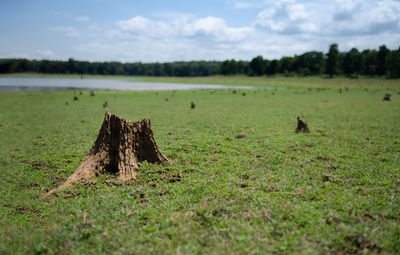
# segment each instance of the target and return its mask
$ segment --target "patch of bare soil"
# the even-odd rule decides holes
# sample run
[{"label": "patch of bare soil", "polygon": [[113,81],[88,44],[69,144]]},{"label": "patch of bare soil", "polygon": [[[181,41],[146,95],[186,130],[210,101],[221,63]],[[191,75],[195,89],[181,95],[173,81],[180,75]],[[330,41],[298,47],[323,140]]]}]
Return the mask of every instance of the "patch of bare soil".
[{"label": "patch of bare soil", "polygon": [[375,244],[364,236],[360,234],[356,234],[358,235],[354,235],[348,236],[344,238],[346,242],[350,244],[350,246],[348,247],[337,247],[334,252],[333,254],[377,254],[381,253],[382,249]]},{"label": "patch of bare soil", "polygon": [[240,139],[246,137],[246,134],[245,133],[241,133],[237,135],[236,134],[235,138]]},{"label": "patch of bare soil", "polygon": [[47,170],[54,170],[58,168],[58,166],[53,164],[46,163],[46,162],[31,160],[27,161],[25,161],[23,162],[27,164],[34,170],[44,171]]},{"label": "patch of bare soil", "polygon": [[10,208],[14,209],[15,212],[19,214],[29,215],[32,214],[38,214],[42,213],[42,211],[38,209],[35,209],[20,205],[11,205]]}]

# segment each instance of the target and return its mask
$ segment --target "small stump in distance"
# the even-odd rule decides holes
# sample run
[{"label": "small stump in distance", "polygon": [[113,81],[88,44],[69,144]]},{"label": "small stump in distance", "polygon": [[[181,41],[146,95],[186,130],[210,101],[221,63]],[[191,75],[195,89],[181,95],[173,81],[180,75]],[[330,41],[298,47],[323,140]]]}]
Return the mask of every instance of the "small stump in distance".
[{"label": "small stump in distance", "polygon": [[382,100],[385,101],[391,101],[391,94],[386,93]]},{"label": "small stump in distance", "polygon": [[106,100],[103,104],[103,108],[106,108],[108,106],[108,102]]},{"label": "small stump in distance", "polygon": [[95,96],[95,94],[93,90],[90,91],[90,96]]},{"label": "small stump in distance", "polygon": [[46,195],[52,194],[63,188],[71,186],[82,180],[92,178],[104,173],[109,173],[117,175],[117,179],[124,181],[136,180],[136,173],[139,169],[139,163],[145,161],[152,163],[160,163],[164,164],[169,163],[169,160],[159,149],[154,138],[149,118],[133,123],[114,114],[106,112],[103,123],[97,138],[88,154],[75,171],[61,186],[48,192]]},{"label": "small stump in distance", "polygon": [[295,131],[296,133],[301,132],[305,133],[309,133],[310,131],[307,123],[302,121],[299,116],[298,118],[297,116],[297,120],[298,122],[297,127]]},{"label": "small stump in distance", "polygon": [[195,109],[195,105],[194,102],[191,102],[191,109]]},{"label": "small stump in distance", "polygon": [[74,96],[73,100],[76,101],[78,101],[78,97],[76,96]]}]

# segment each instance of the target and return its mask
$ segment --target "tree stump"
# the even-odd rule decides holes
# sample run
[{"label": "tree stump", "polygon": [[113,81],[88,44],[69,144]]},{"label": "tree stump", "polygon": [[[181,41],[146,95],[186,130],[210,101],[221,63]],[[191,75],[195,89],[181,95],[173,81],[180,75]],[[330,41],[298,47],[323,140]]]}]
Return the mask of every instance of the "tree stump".
[{"label": "tree stump", "polygon": [[133,123],[107,111],[105,117],[97,138],[88,154],[75,171],[61,186],[49,192],[48,194],[54,193],[63,188],[71,186],[84,179],[88,179],[97,176],[102,173],[109,173],[117,175],[118,180],[127,181],[136,179],[136,173],[139,169],[139,162],[146,161],[150,163],[168,163],[169,159],[161,153],[154,138],[149,118],[141,121]]},{"label": "tree stump", "polygon": [[301,117],[297,117],[297,121],[298,121],[297,127],[295,131],[296,133],[300,132],[309,133],[310,131],[308,126],[306,122],[304,122],[299,118]]},{"label": "tree stump", "polygon": [[391,101],[391,94],[386,93],[382,100],[385,101]]}]

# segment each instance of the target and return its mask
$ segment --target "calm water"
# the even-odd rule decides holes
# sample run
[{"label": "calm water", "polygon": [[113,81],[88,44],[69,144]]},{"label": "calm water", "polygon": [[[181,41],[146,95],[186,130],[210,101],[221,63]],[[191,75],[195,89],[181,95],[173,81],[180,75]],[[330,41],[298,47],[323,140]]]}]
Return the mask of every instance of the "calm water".
[{"label": "calm water", "polygon": [[[0,77],[0,91],[40,91],[63,90],[71,89],[104,90],[184,90],[216,89],[228,89],[232,88],[241,89],[249,89],[258,88],[260,87],[244,86],[230,86],[224,85],[202,84],[190,84],[168,83],[157,83],[133,81],[129,80],[97,79],[91,79],[53,78],[24,78],[4,77]],[[261,87],[264,89],[275,89],[272,87]]]}]

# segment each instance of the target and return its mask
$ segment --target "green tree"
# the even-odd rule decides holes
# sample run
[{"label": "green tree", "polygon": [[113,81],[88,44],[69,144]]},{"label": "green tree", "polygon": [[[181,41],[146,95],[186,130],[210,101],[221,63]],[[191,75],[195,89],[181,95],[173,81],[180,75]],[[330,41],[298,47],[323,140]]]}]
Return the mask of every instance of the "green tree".
[{"label": "green tree", "polygon": [[279,61],[275,59],[275,60],[270,61],[270,63],[268,60],[266,67],[266,71],[265,71],[267,75],[273,75],[277,73],[278,73],[279,67]]},{"label": "green tree", "polygon": [[293,71],[294,71],[295,61],[296,60],[292,57],[282,57],[279,62],[279,73],[283,73],[287,75]]},{"label": "green tree", "polygon": [[361,72],[362,68],[362,56],[359,51],[355,48],[352,48],[351,50],[344,55],[343,63],[342,64],[343,68],[343,72],[348,76],[353,76],[358,77],[358,74]]},{"label": "green tree", "polygon": [[254,58],[253,58],[250,63],[249,65],[250,69],[250,74],[256,75],[260,76],[264,74],[264,71],[265,67],[264,60],[262,56],[258,56]]},{"label": "green tree", "polygon": [[363,63],[364,61],[363,68],[363,74],[370,76],[373,76],[377,74],[378,60],[378,52],[375,50],[365,50],[367,51],[363,51]]},{"label": "green tree", "polygon": [[324,63],[324,55],[322,52],[312,51],[311,52],[307,52],[299,56],[296,56],[296,72],[300,72],[304,75],[310,74],[315,75],[320,74],[322,71]]},{"label": "green tree", "polygon": [[339,54],[338,45],[336,44],[331,44],[329,50],[329,51],[327,54],[326,72],[332,79],[333,75],[337,74],[337,70],[339,62]]},{"label": "green tree", "polygon": [[390,78],[400,78],[400,46],[399,49],[391,51],[389,55],[386,60],[387,72]]},{"label": "green tree", "polygon": [[237,72],[237,62],[233,59],[231,60],[226,60],[222,62],[220,69],[220,73],[224,75],[229,75],[236,74]]},{"label": "green tree", "polygon": [[378,54],[378,63],[377,74],[380,75],[385,75],[386,73],[386,59],[390,53],[390,50],[384,45],[383,45],[379,47]]}]

